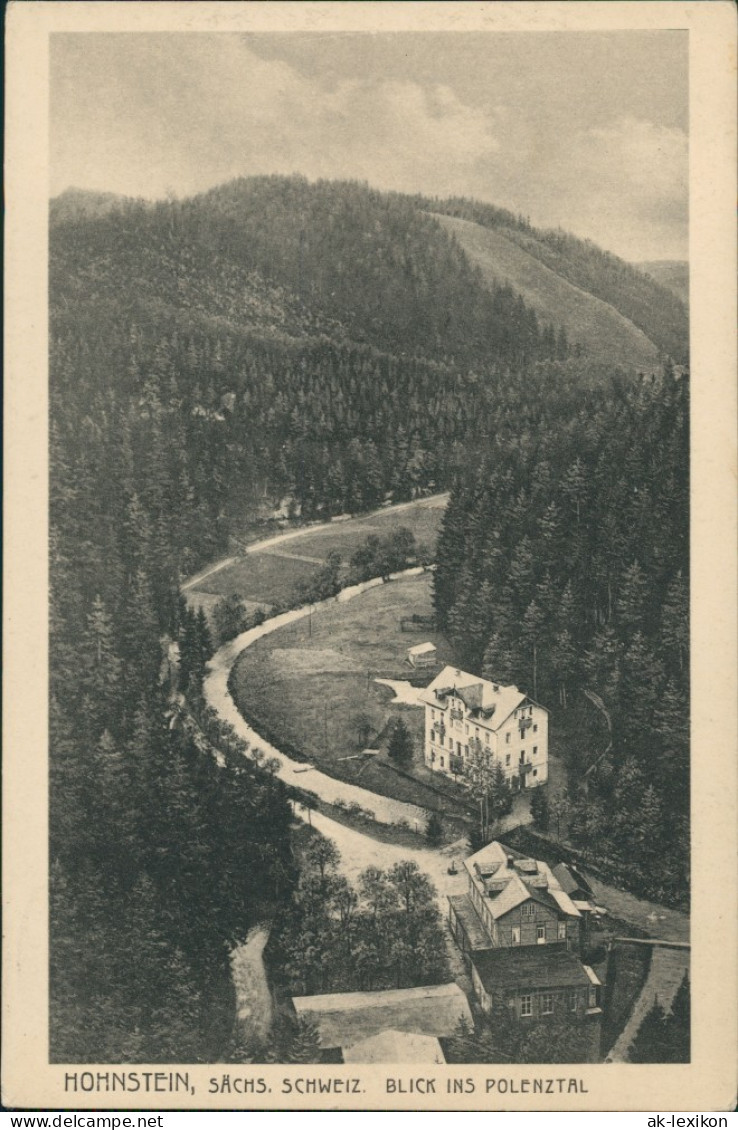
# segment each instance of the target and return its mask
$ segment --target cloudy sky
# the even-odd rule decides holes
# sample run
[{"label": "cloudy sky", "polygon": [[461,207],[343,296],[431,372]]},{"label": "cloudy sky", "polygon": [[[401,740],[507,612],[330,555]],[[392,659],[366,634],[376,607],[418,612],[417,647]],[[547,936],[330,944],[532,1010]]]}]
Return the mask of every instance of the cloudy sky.
[{"label": "cloudy sky", "polygon": [[540,226],[562,226],[629,259],[687,258],[688,101],[686,32],[649,32],[310,34],[57,34],[51,38],[51,195],[73,186],[147,197],[192,194],[239,175],[298,172],[310,177],[357,178],[380,188],[473,196],[519,211]]}]

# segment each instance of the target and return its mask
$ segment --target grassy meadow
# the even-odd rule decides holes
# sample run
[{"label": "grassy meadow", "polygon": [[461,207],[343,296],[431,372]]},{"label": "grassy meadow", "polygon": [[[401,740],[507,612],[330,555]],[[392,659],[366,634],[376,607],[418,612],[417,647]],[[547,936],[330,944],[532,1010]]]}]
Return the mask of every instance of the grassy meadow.
[{"label": "grassy meadow", "polygon": [[339,551],[345,568],[356,549],[371,535],[382,537],[401,527],[409,528],[415,536],[417,544],[434,547],[444,511],[446,495],[420,500],[405,507],[333,523],[324,528],[308,527],[303,532],[261,552],[245,555],[227,567],[206,577],[197,587],[197,592],[217,596],[238,593],[245,601],[265,605],[289,600],[300,583],[309,580],[325,561],[330,552]]},{"label": "grassy meadow", "polygon": [[[273,632],[245,651],[235,665],[231,690],[241,711],[265,732],[283,737],[330,774],[358,783],[373,791],[430,807],[439,807],[438,779],[422,766],[423,709],[394,703],[391,689],[375,682],[375,677],[404,680],[417,675],[406,661],[407,648],[430,639],[438,648],[439,665],[454,660],[446,641],[439,633],[402,631],[400,619],[415,614],[432,616],[431,576],[426,574],[376,587],[350,602],[333,604],[300,621]],[[412,732],[415,746],[414,774],[419,780],[408,780],[393,769],[384,755],[392,721],[401,715]],[[379,757],[356,757],[367,746],[380,748]],[[428,683],[435,672],[431,671],[420,680]]]}]

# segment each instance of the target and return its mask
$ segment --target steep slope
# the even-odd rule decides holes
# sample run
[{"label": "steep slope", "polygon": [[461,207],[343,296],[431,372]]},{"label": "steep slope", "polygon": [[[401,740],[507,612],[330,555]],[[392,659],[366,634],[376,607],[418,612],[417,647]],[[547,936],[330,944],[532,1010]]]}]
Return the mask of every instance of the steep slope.
[{"label": "steep slope", "polygon": [[658,260],[656,261],[644,261],[634,264],[638,269],[654,280],[661,286],[673,292],[687,307],[689,302],[689,263],[681,260]]},{"label": "steep slope", "polygon": [[472,222],[499,232],[566,281],[609,304],[647,336],[660,351],[682,366],[688,362],[689,341],[688,316],[684,303],[670,290],[640,270],[588,240],[579,238],[561,229],[537,229],[525,218],[488,204],[464,198],[424,200],[418,196],[418,203],[430,211]]},{"label": "steep slope", "polygon": [[652,370],[658,359],[658,350],[643,332],[611,305],[569,282],[512,240],[505,231],[483,226],[470,221],[435,213],[435,217],[445,229],[453,234],[472,262],[479,266],[485,278],[495,283],[507,283],[515,288],[544,321],[557,321],[564,326],[570,343],[579,343],[587,354],[595,359],[619,364],[627,368]]}]

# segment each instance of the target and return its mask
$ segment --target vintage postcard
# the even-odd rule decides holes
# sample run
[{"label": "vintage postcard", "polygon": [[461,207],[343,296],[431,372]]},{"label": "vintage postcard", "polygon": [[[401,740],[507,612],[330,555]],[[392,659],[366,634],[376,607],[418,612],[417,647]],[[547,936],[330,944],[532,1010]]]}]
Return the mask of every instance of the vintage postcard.
[{"label": "vintage postcard", "polygon": [[18,3],[8,6],[3,1057],[2,1103],[17,1109],[729,1111],[736,1102],[736,704],[735,6],[725,3]]}]

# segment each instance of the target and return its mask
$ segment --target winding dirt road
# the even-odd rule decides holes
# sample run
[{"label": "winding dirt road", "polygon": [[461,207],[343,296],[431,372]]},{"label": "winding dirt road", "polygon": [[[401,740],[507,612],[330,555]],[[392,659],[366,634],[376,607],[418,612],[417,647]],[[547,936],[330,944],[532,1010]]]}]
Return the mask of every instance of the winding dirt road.
[{"label": "winding dirt road", "polygon": [[[284,543],[306,535],[312,535],[330,531],[334,532],[341,527],[341,523],[335,520],[301,527],[258,541],[243,548],[242,555],[251,555],[267,552]],[[412,507],[423,506],[434,508],[443,506],[448,499],[448,492],[443,493],[388,506],[372,514],[361,516],[356,520],[400,512]],[[211,566],[183,581],[180,587],[183,592],[195,589],[202,581],[239,560],[239,556],[231,556],[215,563]],[[288,554],[284,556],[296,556],[299,560],[312,561],[316,559]]]},{"label": "winding dirt road", "polygon": [[[259,639],[333,603],[340,598],[342,603],[361,595],[376,583],[372,581],[343,590],[338,596],[321,603],[292,610],[272,618],[242,634],[223,646],[210,660],[203,686],[204,698],[252,749],[257,748],[280,763],[276,773],[285,783],[309,790],[328,803],[357,804],[373,813],[377,822],[391,824],[405,819],[412,827],[424,828],[427,817],[425,810],[417,806],[382,796],[362,787],[332,777],[305,763],[294,761],[258,734],[241,715],[228,689],[229,677],[234,664],[240,654]],[[409,570],[396,576],[414,575],[420,570]]]}]

